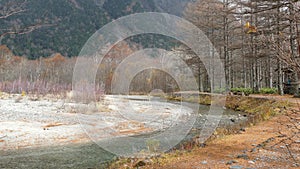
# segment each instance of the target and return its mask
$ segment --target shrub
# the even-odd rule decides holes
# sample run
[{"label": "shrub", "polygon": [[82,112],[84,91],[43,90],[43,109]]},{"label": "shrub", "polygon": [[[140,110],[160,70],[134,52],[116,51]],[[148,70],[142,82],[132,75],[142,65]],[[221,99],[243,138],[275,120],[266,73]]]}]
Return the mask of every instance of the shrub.
[{"label": "shrub", "polygon": [[247,96],[251,94],[253,94],[253,90],[250,88],[232,88],[231,91],[233,94],[242,94],[243,93]]},{"label": "shrub", "polygon": [[277,88],[261,88],[259,92],[261,94],[276,94],[278,92]]},{"label": "shrub", "polygon": [[22,91],[21,95],[22,97],[26,96],[26,92],[24,91]]},{"label": "shrub", "polygon": [[222,94],[226,92],[226,89],[224,88],[218,88],[214,90],[214,93]]},{"label": "shrub", "polygon": [[160,141],[155,139],[150,139],[152,140],[147,140],[146,143],[147,146],[149,151],[152,153],[157,152],[159,148],[160,144]]}]

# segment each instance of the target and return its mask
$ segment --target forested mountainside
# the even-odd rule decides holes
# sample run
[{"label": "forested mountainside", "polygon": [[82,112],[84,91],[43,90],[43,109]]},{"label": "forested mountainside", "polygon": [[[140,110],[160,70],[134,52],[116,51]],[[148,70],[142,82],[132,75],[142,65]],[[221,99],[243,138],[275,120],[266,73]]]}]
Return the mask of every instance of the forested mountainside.
[{"label": "forested mountainside", "polygon": [[29,27],[32,25],[41,25],[41,27],[29,33],[14,35],[14,34],[1,37],[0,43],[8,46],[13,51],[15,55],[26,56],[31,59],[43,56],[44,57],[50,56],[54,53],[60,53],[65,56],[77,56],[81,48],[90,36],[103,26],[113,20],[126,15],[141,12],[149,12],[153,11],[160,12],[167,12],[172,14],[181,15],[185,6],[189,0],[103,0],[30,0],[23,4],[24,0],[0,0],[0,7],[2,11],[7,11],[12,6],[20,4],[20,10],[25,10],[22,12],[0,20],[0,34],[6,31],[13,31]]}]

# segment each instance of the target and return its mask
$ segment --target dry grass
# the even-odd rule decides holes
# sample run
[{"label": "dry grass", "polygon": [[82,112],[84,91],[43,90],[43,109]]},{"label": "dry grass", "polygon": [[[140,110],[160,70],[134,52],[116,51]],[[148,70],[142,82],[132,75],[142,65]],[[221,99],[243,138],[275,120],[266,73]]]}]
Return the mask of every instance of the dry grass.
[{"label": "dry grass", "polygon": [[44,127],[44,128],[48,128],[60,126],[65,125],[64,123],[52,123],[50,124],[49,124],[45,126]]}]

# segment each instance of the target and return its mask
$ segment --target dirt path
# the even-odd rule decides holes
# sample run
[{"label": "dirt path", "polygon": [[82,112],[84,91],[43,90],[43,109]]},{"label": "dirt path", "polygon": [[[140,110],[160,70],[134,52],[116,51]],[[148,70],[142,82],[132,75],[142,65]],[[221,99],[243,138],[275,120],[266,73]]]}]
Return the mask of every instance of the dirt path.
[{"label": "dirt path", "polygon": [[294,96],[290,95],[282,95],[284,96],[278,95],[267,95],[257,94],[254,94],[250,95],[250,97],[259,98],[265,98],[284,101],[289,101],[289,102],[297,105],[299,104],[300,106],[300,98],[295,98]]},{"label": "dirt path", "polygon": [[[155,164],[146,168],[220,168],[227,168],[240,166],[246,168],[296,168],[296,163],[292,158],[287,149],[285,142],[281,142],[281,141],[290,137],[291,135],[290,131],[282,125],[278,124],[279,121],[283,122],[288,120],[286,116],[278,116],[267,122],[260,123],[256,126],[250,128],[246,128],[246,132],[240,134],[227,136],[223,138],[212,141],[204,148],[196,148],[189,153],[185,153],[176,157],[172,157],[168,159],[170,161],[163,161],[161,165]],[[299,135],[293,138],[293,144],[288,144],[290,150],[298,162],[300,161],[299,142],[300,140]],[[292,142],[287,140],[287,144]],[[279,131],[280,131],[285,134],[280,134]]]}]

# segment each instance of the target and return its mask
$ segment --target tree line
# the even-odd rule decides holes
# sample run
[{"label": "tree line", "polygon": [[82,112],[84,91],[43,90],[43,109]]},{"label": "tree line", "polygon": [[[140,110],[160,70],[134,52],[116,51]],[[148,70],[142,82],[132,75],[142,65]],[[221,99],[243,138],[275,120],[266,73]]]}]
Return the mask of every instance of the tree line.
[{"label": "tree line", "polygon": [[[255,92],[268,88],[272,89],[276,88],[279,94],[283,94],[285,89],[290,86],[286,92],[298,94],[300,67],[300,36],[299,32],[300,12],[300,2],[295,0],[199,0],[187,5],[184,14],[184,18],[188,20],[201,29],[210,40],[214,46],[207,58],[213,61],[219,55],[224,65],[226,80],[226,85],[218,84],[218,79],[215,78],[216,71],[213,63],[207,67],[204,67],[203,62],[186,46],[177,44],[170,40],[172,51],[186,62],[194,72],[194,76],[197,80],[199,85],[199,91],[204,92],[223,92],[233,89],[250,89]],[[41,57],[32,61],[23,57],[14,56],[10,50],[3,44],[0,48],[0,90],[8,92],[35,91],[39,93],[54,93],[65,90],[71,90],[72,78],[74,66],[76,62],[76,57],[72,58],[65,57],[58,53],[46,58]],[[128,56],[144,47],[136,42],[125,41],[119,43],[107,54],[99,65],[90,65],[97,67],[98,73],[96,78],[97,90],[110,93],[114,72],[120,63]],[[162,89],[166,92],[170,92],[178,90],[178,86],[172,77],[165,72],[158,70],[151,70],[149,69],[138,73],[136,77],[132,80],[130,87],[130,91],[135,92],[148,93],[154,89]],[[150,42],[164,40],[167,37],[154,37]],[[13,15],[20,10],[16,10],[10,15]],[[9,13],[5,16],[9,17]]]},{"label": "tree line", "polygon": [[[246,88],[251,88],[254,92],[258,92],[262,88],[277,88],[280,94],[284,94],[284,85],[289,85],[293,86],[293,93],[298,94],[300,66],[300,36],[299,32],[300,20],[300,2],[297,0],[224,0],[220,1],[214,0],[199,0],[188,5],[185,12],[185,18],[200,28],[208,37],[215,47],[210,54],[212,59],[217,51],[224,63],[226,80],[226,86],[218,86],[221,88],[227,88],[227,89],[239,87]],[[207,77],[206,71],[214,71],[212,66],[209,70],[205,70],[200,61],[195,61],[192,52],[188,52],[188,48],[180,47],[177,51],[184,52],[191,54],[187,58],[191,65],[195,66],[196,71],[199,81],[200,91],[213,90],[218,89],[210,89],[211,84],[215,81],[214,77]]]}]

